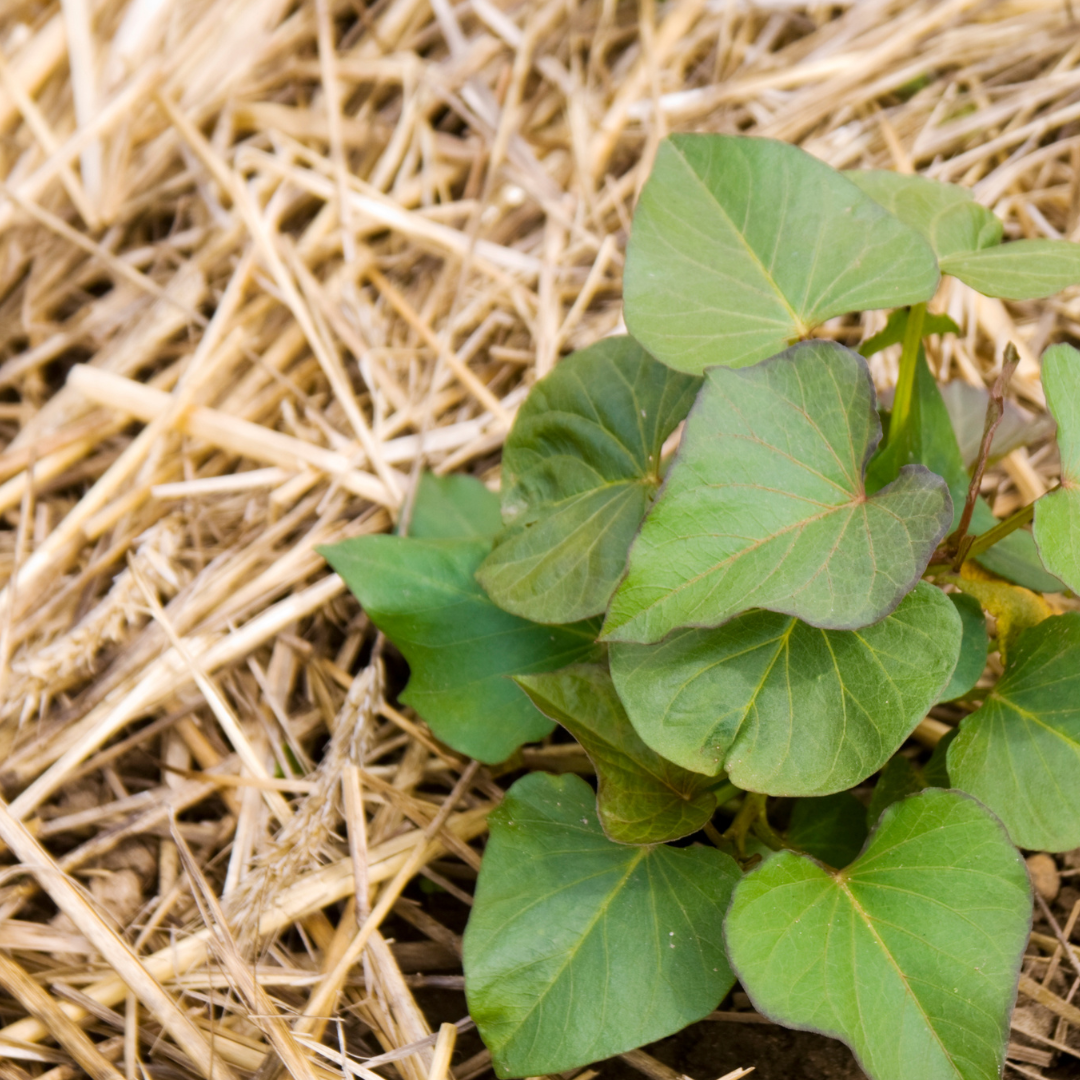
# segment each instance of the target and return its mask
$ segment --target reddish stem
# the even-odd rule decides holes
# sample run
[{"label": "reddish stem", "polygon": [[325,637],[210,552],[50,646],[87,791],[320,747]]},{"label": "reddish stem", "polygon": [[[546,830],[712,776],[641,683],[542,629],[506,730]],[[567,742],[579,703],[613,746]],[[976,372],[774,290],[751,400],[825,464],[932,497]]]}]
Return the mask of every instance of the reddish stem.
[{"label": "reddish stem", "polygon": [[1004,413],[1004,396],[1010,380],[1021,360],[1013,342],[1006,344],[1001,372],[993,386],[988,403],[983,435],[959,525],[949,540],[949,545],[956,553],[952,569],[957,572],[965,559],[974,540],[968,533],[975,505],[981,489],[981,483],[987,464],[993,439]]}]

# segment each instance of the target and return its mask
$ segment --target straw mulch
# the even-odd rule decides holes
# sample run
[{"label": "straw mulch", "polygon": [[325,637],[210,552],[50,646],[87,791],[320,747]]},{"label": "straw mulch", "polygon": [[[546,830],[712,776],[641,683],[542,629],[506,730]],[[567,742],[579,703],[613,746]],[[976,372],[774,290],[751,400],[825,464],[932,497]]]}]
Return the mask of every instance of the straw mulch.
[{"label": "straw mulch", "polygon": [[[436,743],[415,716],[392,705],[404,674],[315,546],[392,527],[421,469],[470,470],[497,485],[499,447],[528,387],[563,355],[620,327],[620,276],[631,212],[659,138],[669,130],[747,131],[800,143],[834,165],[915,169],[972,186],[1015,236],[1080,236],[1080,26],[1064,0],[876,0],[804,5],[781,0],[6,0],[0,7],[0,653],[0,841],[0,1073],[4,1078],[273,1076],[444,1079],[458,1025],[435,1033],[416,996],[460,988],[460,937],[498,779]],[[1004,305],[948,283],[936,302],[964,331],[931,358],[941,377],[983,384],[1010,338],[1025,358],[1013,390],[1030,410],[1042,407],[1036,358],[1045,342],[1080,331],[1080,289],[1043,305]],[[990,478],[1000,514],[1042,492],[1055,476],[1052,443],[1031,456],[1019,449]],[[491,1061],[471,1035],[452,1058],[455,1080],[482,1076]],[[1069,985],[1060,956],[1035,970],[1053,1009]],[[415,902],[420,884],[438,890],[440,920]],[[832,329],[849,338],[881,325],[877,314]],[[893,374],[887,353],[874,372],[884,390]],[[649,1057],[630,1063],[664,1077]]]}]

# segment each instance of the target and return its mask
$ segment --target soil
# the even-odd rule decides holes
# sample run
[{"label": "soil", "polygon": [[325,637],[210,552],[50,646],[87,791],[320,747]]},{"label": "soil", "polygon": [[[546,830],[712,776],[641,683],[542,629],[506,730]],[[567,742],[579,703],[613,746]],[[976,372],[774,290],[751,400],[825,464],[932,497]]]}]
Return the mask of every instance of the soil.
[{"label": "soil", "polygon": [[[756,1069],[749,1080],[865,1080],[865,1075],[846,1046],[835,1040],[816,1034],[785,1029],[774,1025],[703,1021],[647,1048],[649,1054],[681,1073],[703,1080],[712,1080],[740,1067]],[[618,1058],[602,1067],[602,1080],[642,1080],[641,1076]]]}]

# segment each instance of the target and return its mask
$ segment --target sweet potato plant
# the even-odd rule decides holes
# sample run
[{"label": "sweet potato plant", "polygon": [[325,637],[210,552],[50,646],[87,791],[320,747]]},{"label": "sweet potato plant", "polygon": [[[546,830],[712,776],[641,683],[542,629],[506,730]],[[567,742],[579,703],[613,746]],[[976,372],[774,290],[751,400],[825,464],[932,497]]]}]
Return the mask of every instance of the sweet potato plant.
[{"label": "sweet potato plant", "polygon": [[[503,1078],[560,1072],[664,1037],[714,1010],[738,978],[757,1010],[778,1022],[845,1040],[873,1080],[998,1077],[1033,903],[1020,848],[1060,852],[1080,845],[1080,614],[1041,596],[1080,591],[1080,353],[1064,343],[1045,352],[1041,373],[1061,452],[1061,485],[1000,523],[978,493],[1015,351],[1010,349],[989,406],[972,477],[921,342],[956,327],[925,308],[945,273],[995,298],[1044,298],[1080,280],[1080,245],[1048,240],[1003,241],[1002,223],[960,187],[884,172],[837,172],[795,147],[759,138],[679,135],[663,142],[635,213],[623,281],[627,336],[612,337],[565,359],[530,391],[505,445],[499,500],[471,478],[423,479],[408,535],[362,536],[325,552],[411,669],[404,699],[448,746],[486,763],[502,763],[561,724],[592,759],[596,790],[578,775],[524,774],[495,813],[465,939],[468,1006]],[[957,701],[966,715],[923,765],[898,752],[933,705]],[[835,315],[890,307],[887,328],[855,352],[813,331]],[[892,410],[881,411],[864,356],[898,342],[903,350]],[[878,773],[869,807],[850,793]]]}]

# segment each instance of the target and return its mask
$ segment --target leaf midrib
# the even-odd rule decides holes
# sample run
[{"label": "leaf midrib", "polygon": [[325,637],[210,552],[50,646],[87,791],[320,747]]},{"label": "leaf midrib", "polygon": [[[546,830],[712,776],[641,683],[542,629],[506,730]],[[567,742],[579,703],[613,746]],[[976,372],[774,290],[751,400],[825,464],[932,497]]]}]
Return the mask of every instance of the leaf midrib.
[{"label": "leaf midrib", "polygon": [[963,1074],[955,1063],[952,1055],[947,1048],[932,1023],[918,996],[914,992],[908,979],[888,948],[873,924],[873,919],[856,898],[842,875],[836,875],[834,879],[839,889],[844,893],[856,914],[862,921],[866,929],[901,982],[907,994],[913,1002],[927,1029],[939,1047],[945,1059],[959,1080],[964,1080]]},{"label": "leaf midrib", "polygon": [[735,734],[725,752],[725,763],[745,730],[748,716],[755,706],[765,684],[771,676],[782,655],[789,652],[791,639],[799,620],[791,615],[786,628],[774,639],[768,642],[766,647],[772,647],[774,651],[757,682],[742,711],[742,716],[736,729]]},{"label": "leaf midrib", "polygon": [[1080,740],[1074,738],[1043,720],[1041,716],[1024,708],[1011,699],[1003,695],[996,688],[988,696],[988,700],[996,701],[1017,714],[1023,719],[1044,730],[1056,736],[1076,753],[1080,754]]},{"label": "leaf midrib", "polygon": [[[649,751],[655,759],[655,763],[648,764],[632,752],[617,745],[605,736],[599,734],[593,729],[589,729],[589,734],[603,748],[610,750],[609,764],[612,760],[617,763],[620,757],[626,757],[648,778],[656,782],[658,786],[668,793],[670,798],[677,804],[691,805],[704,794],[708,793],[707,786],[715,778],[699,774],[689,773],[688,780],[696,784],[700,781],[699,790],[681,791],[673,782],[672,778],[659,772],[666,760],[653,751]],[[591,757],[586,746],[586,754]]]},{"label": "leaf midrib", "polygon": [[651,851],[651,847],[642,847],[634,852],[628,863],[624,875],[609,892],[579,936],[577,945],[566,953],[565,959],[549,980],[542,992],[538,993],[529,1009],[518,1021],[514,1030],[507,1038],[503,1044],[504,1049],[519,1035],[532,1015],[546,999],[576,957],[585,942],[608,911],[616,896],[621,892],[638,866]]},{"label": "leaf midrib", "polygon": [[769,286],[788,314],[794,328],[801,338],[811,329],[805,325],[801,317],[797,314],[771,274],[766,268],[759,255],[751,246],[743,233],[735,224],[727,210],[693,167],[680,149],[672,142],[671,147],[688,173],[713,203]]}]

